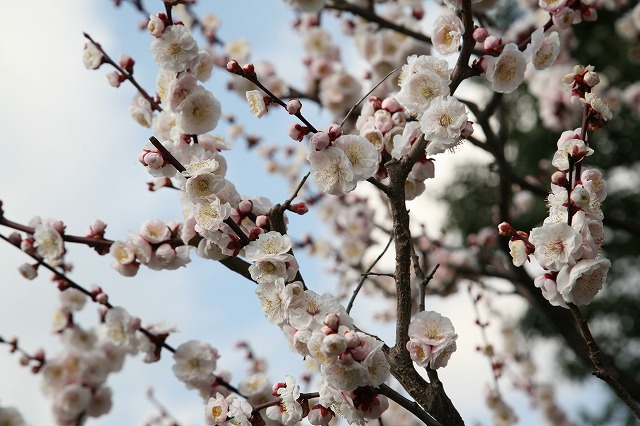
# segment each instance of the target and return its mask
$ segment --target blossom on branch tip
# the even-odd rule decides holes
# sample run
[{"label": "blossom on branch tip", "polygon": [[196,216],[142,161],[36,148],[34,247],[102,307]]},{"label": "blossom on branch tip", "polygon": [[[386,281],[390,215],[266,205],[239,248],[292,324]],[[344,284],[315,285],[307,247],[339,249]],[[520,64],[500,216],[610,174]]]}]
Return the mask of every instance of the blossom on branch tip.
[{"label": "blossom on branch tip", "polygon": [[90,42],[86,42],[83,54],[83,63],[87,69],[95,69],[99,68],[104,61],[104,56],[94,43]]},{"label": "blossom on branch tip", "polygon": [[166,70],[174,72],[179,72],[185,70],[198,54],[198,47],[189,30],[184,25],[172,25],[165,29],[161,36],[154,39],[151,44],[150,50],[157,65]]}]

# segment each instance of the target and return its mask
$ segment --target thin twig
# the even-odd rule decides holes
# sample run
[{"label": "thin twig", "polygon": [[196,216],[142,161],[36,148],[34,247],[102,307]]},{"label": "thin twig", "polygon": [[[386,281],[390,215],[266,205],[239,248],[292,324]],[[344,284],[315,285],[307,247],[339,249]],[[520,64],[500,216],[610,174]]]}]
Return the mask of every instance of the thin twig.
[{"label": "thin twig", "polygon": [[384,383],[377,388],[381,394],[392,400],[404,408],[419,419],[425,424],[429,426],[441,426],[443,425],[434,418],[426,411],[421,408],[419,404],[406,398],[402,395]]},{"label": "thin twig", "polygon": [[364,283],[367,278],[367,276],[375,266],[378,262],[384,255],[390,246],[393,241],[393,233],[391,233],[390,237],[388,242],[382,251],[369,267],[354,290],[353,294],[347,306],[346,311],[349,314],[353,306],[355,300]]},{"label": "thin twig", "polygon": [[341,122],[339,128],[343,126],[348,118],[361,103],[376,89],[389,77],[394,73],[398,71],[398,68],[396,68],[391,71],[384,77],[370,90],[355,104],[352,107],[347,113]]}]

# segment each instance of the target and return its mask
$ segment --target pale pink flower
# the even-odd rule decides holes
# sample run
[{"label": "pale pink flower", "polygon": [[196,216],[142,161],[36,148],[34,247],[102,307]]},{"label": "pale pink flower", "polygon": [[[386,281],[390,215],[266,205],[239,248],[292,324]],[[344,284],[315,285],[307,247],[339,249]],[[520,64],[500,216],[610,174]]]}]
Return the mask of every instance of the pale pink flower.
[{"label": "pale pink flower", "polygon": [[350,162],[354,180],[366,180],[374,174],[377,168],[378,162],[378,153],[374,145],[370,143],[367,139],[362,136],[352,135],[343,135],[334,141],[333,146],[342,150],[346,155]]},{"label": "pale pink flower", "polygon": [[87,42],[84,49],[83,56],[83,63],[87,69],[97,69],[102,63],[104,56],[96,46],[91,42]]},{"label": "pale pink flower", "polygon": [[147,29],[150,34],[155,37],[160,37],[163,33],[165,29],[165,25],[163,21],[159,18],[158,14],[151,14],[149,17],[149,21],[147,25]]},{"label": "pale pink flower", "polygon": [[49,263],[57,263],[65,252],[64,241],[60,233],[51,226],[49,222],[38,223],[34,228],[34,232],[33,236],[34,240],[34,247],[36,248],[38,255],[42,257]]},{"label": "pale pink flower", "polygon": [[484,56],[482,60],[483,66],[485,67],[487,80],[492,83],[492,88],[495,92],[502,93],[512,93],[523,81],[527,62],[523,54],[515,43],[510,43],[505,46],[503,51],[498,57]]},{"label": "pale pink flower", "polygon": [[258,239],[251,242],[245,247],[245,257],[250,261],[255,261],[278,256],[283,255],[290,251],[293,243],[288,235],[283,235],[276,231],[270,231],[259,236]]},{"label": "pale pink flower", "polygon": [[168,240],[171,236],[171,230],[164,221],[158,220],[147,220],[141,225],[140,234],[143,238],[151,244],[157,244]]},{"label": "pale pink flower", "polygon": [[321,151],[311,151],[308,155],[308,159],[310,163],[310,170],[312,178],[319,189],[323,192],[335,195],[343,195],[355,189],[358,180],[354,178],[353,167],[350,160],[343,150],[336,147],[331,146]]},{"label": "pale pink flower", "polygon": [[549,301],[551,305],[558,306],[567,307],[566,303],[558,291],[556,282],[551,275],[547,274],[541,274],[535,278],[534,283],[536,287],[541,289],[542,295]]},{"label": "pale pink flower", "polygon": [[461,39],[464,32],[464,26],[461,20],[457,16],[451,15],[441,15],[436,18],[434,23],[432,40],[434,48],[441,54],[445,56],[450,55],[458,51],[461,44]]},{"label": "pale pink flower", "polygon": [[276,421],[288,426],[296,424],[302,419],[303,411],[301,404],[297,401],[300,396],[300,389],[293,377],[288,375],[285,380],[285,383],[279,383],[276,391],[275,392],[280,398],[280,402],[278,405],[269,407],[266,410],[266,414],[269,419]]},{"label": "pale pink flower", "polygon": [[526,58],[533,63],[534,67],[538,70],[546,69],[554,63],[560,51],[560,42],[558,33],[554,31],[545,37],[544,30],[542,26],[532,34],[530,43],[524,52]]},{"label": "pale pink flower", "polygon": [[163,69],[174,72],[179,72],[185,70],[198,54],[198,47],[189,30],[184,25],[172,25],[164,30],[163,34],[152,41],[150,49],[155,62]]},{"label": "pale pink flower", "polygon": [[559,272],[557,278],[557,286],[558,290],[566,302],[573,303],[579,306],[589,304],[604,285],[611,262],[605,258],[598,258],[596,259],[582,259],[572,266],[564,266]]},{"label": "pale pink flower", "polygon": [[420,72],[408,75],[401,85],[401,89],[397,95],[397,99],[408,112],[420,117],[425,110],[427,110],[433,100],[439,96],[445,96],[449,94],[449,88],[446,81],[441,76],[430,70],[423,70]]},{"label": "pale pink flower", "polygon": [[517,267],[521,266],[528,260],[528,256],[526,252],[526,247],[525,243],[521,240],[509,240],[510,256],[511,254],[513,264]]},{"label": "pale pink flower", "polygon": [[176,124],[182,133],[190,135],[200,135],[208,132],[216,128],[221,115],[221,104],[208,90],[202,89],[193,92],[182,101],[176,111]]},{"label": "pale pink flower", "polygon": [[137,91],[132,100],[132,102],[129,108],[129,113],[136,122],[142,126],[147,128],[151,127],[153,119],[153,113],[150,102],[145,98]]},{"label": "pale pink flower", "polygon": [[420,120],[420,127],[425,136],[430,141],[427,147],[427,154],[432,155],[444,152],[448,149],[455,147],[460,141],[462,131],[466,125],[468,116],[464,105],[455,98],[447,95],[434,98],[427,110],[424,112]]},{"label": "pale pink flower", "polygon": [[177,347],[173,357],[175,362],[172,369],[177,378],[186,383],[197,382],[201,377],[205,377],[214,372],[216,368],[217,360],[219,358],[218,351],[206,343],[194,340],[190,340]]},{"label": "pale pink flower", "polygon": [[246,92],[246,98],[248,102],[251,113],[258,118],[261,118],[268,110],[264,99],[264,95],[262,91],[258,90],[252,90]]},{"label": "pale pink flower", "polygon": [[557,223],[545,224],[541,227],[533,228],[530,234],[529,241],[535,246],[535,250],[534,254],[539,263],[545,268],[554,271],[559,271],[564,265],[574,265],[576,260],[574,257],[578,252],[582,243],[582,238],[580,234],[570,226],[562,222]]},{"label": "pale pink flower", "polygon": [[218,392],[215,398],[213,397],[210,398],[205,408],[205,413],[204,417],[206,425],[219,425],[224,424],[227,420],[227,415],[229,408],[229,404],[223,395]]},{"label": "pale pink flower", "polygon": [[422,367],[440,368],[446,366],[451,355],[455,351],[457,335],[450,319],[442,316],[438,313],[433,311],[422,311],[417,314],[409,325],[409,342],[407,342],[407,348],[413,361],[418,365]]}]

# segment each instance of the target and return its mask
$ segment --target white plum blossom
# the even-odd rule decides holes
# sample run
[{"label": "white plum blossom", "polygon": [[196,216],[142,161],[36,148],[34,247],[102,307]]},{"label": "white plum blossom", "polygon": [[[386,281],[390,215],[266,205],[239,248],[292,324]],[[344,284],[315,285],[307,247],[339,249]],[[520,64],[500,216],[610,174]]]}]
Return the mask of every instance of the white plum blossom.
[{"label": "white plum blossom", "polygon": [[259,90],[252,90],[246,92],[246,97],[251,113],[258,118],[261,118],[268,110],[264,98],[264,94]]},{"label": "white plum blossom", "polygon": [[311,151],[308,155],[308,159],[310,163],[310,172],[313,179],[318,188],[323,192],[335,195],[343,195],[355,189],[357,181],[354,177],[353,168],[350,160],[343,150],[336,147],[331,146],[321,151]]},{"label": "white plum blossom", "polygon": [[533,228],[529,237],[529,241],[535,246],[535,250],[534,254],[539,263],[545,268],[554,271],[559,271],[564,265],[574,265],[576,260],[574,257],[581,248],[582,241],[582,237],[579,233],[566,223],[560,222],[559,223],[545,224],[541,227]]},{"label": "white plum blossom", "polygon": [[492,90],[499,93],[511,93],[523,82],[527,61],[523,54],[515,43],[508,43],[498,57],[484,56],[482,60],[484,66],[486,70],[486,79],[492,83]]},{"label": "white plum blossom", "polygon": [[105,317],[105,324],[107,328],[107,336],[112,343],[123,348],[130,353],[137,353],[137,345],[136,332],[140,326],[140,319],[130,316],[122,307],[112,307],[107,313]]},{"label": "white plum blossom", "polygon": [[250,426],[251,424],[249,420],[252,414],[252,407],[247,401],[240,397],[236,394],[230,394],[226,399],[229,404],[227,416],[234,419],[230,423],[235,426]]},{"label": "white plum blossom", "polygon": [[553,65],[559,54],[560,50],[560,40],[557,32],[553,31],[549,35],[545,36],[543,26],[531,34],[531,42],[524,51],[524,55],[527,60],[532,62],[534,66],[537,70],[543,70]]},{"label": "white plum blossom", "polygon": [[280,404],[266,408],[266,416],[270,419],[281,423],[288,426],[296,424],[302,419],[303,413],[303,409],[300,403],[297,401],[300,396],[300,389],[295,380],[292,376],[287,375],[284,383],[279,383],[277,389],[275,392],[280,398]]},{"label": "white plum blossom", "polygon": [[184,25],[172,25],[164,30],[163,34],[152,41],[150,49],[155,62],[163,69],[174,72],[179,72],[185,70],[188,66],[198,55],[198,49],[197,44],[190,32]]},{"label": "white plum blossom", "polygon": [[95,69],[99,68],[102,63],[104,56],[94,43],[90,42],[87,42],[84,49],[83,56],[83,63],[87,69]]},{"label": "white plum blossom", "polygon": [[350,162],[354,180],[366,180],[374,174],[377,168],[378,160],[378,153],[374,145],[370,143],[367,139],[361,136],[353,135],[343,135],[335,140],[333,146],[343,150]]},{"label": "white plum blossom", "polygon": [[194,60],[194,61],[190,67],[192,71],[200,82],[205,82],[209,80],[212,74],[213,70],[214,62],[213,58],[210,53],[205,50],[200,50],[197,57]]},{"label": "white plum blossom", "polygon": [[426,69],[419,72],[408,75],[402,83],[401,88],[396,98],[408,112],[420,117],[424,111],[428,109],[431,103],[436,97],[449,95],[449,89],[447,81],[433,71]]},{"label": "white plum blossom", "polygon": [[454,97],[448,96],[440,96],[434,98],[427,110],[422,115],[420,122],[420,127],[426,138],[430,141],[427,147],[427,154],[432,155],[444,152],[446,149],[450,149],[454,147],[459,143],[462,131],[466,125],[468,117],[464,105]]},{"label": "white plum blossom", "polygon": [[64,241],[60,233],[49,224],[50,223],[43,223],[35,224],[33,237],[34,239],[34,246],[39,256],[43,258],[49,263],[56,264],[65,253],[64,245]]},{"label": "white plum blossom", "polygon": [[219,101],[214,97],[212,93],[204,89],[200,89],[193,92],[182,101],[176,110],[176,124],[182,133],[190,135],[199,135],[204,134],[216,128],[221,115],[221,106]]},{"label": "white plum blossom", "polygon": [[446,366],[451,355],[456,349],[456,343],[457,335],[450,319],[442,316],[438,313],[433,311],[422,311],[417,314],[409,325],[409,342],[407,342],[407,348],[413,361],[419,366],[424,367],[428,366],[435,369]]},{"label": "white plum blossom", "polygon": [[523,265],[528,259],[526,251],[526,247],[525,243],[521,240],[510,240],[509,243],[510,253],[514,266],[518,267]]},{"label": "white plum blossom", "polygon": [[278,278],[282,278],[288,282],[294,279],[299,269],[297,261],[293,255],[287,253],[285,254],[263,258],[255,261],[249,268],[249,272],[253,280],[257,281],[258,283],[267,282],[272,282]]},{"label": "white plum blossom", "polygon": [[536,287],[541,289],[542,295],[549,301],[551,305],[556,306],[561,306],[566,308],[567,306],[561,294],[559,293],[556,282],[550,274],[541,274],[535,278],[534,283]]},{"label": "white plum blossom", "polygon": [[589,304],[602,288],[606,279],[607,273],[612,263],[607,258],[598,258],[596,259],[583,259],[571,266],[564,266],[559,272],[557,278],[557,288],[562,297],[566,302],[573,303],[579,306]]},{"label": "white plum blossom", "polygon": [[283,278],[277,278],[271,282],[267,281],[260,283],[256,289],[256,294],[260,302],[260,306],[268,320],[275,325],[280,326],[288,319],[290,305],[295,303],[303,291],[301,283],[297,282],[286,285]]},{"label": "white plum blossom", "polygon": [[196,221],[196,231],[200,233],[207,231],[215,231],[219,229],[223,223],[229,216],[231,212],[231,206],[227,203],[222,204],[219,198],[211,196],[213,199],[207,202],[199,203],[195,205],[194,217]]},{"label": "white plum blossom", "polygon": [[148,99],[147,99],[138,92],[137,91],[132,100],[131,104],[129,108],[129,113],[136,122],[142,126],[147,128],[151,127],[153,120],[153,113],[151,105]]},{"label": "white plum blossom", "polygon": [[250,261],[262,260],[266,258],[275,257],[285,254],[291,250],[293,245],[291,238],[287,235],[283,235],[276,231],[270,231],[259,236],[257,240],[250,242],[245,248],[245,257]]},{"label": "white plum blossom", "polygon": [[611,119],[613,115],[606,101],[596,93],[589,92],[585,94],[584,99],[580,99],[581,103],[590,105],[592,109],[599,113],[603,120],[607,121]]},{"label": "white plum blossom", "polygon": [[580,139],[581,128],[576,128],[578,129],[563,132],[560,137],[557,143],[557,150],[554,154],[552,165],[563,171],[569,169],[569,158],[574,156],[574,161],[590,155],[594,152],[584,141]]},{"label": "white plum blossom", "polygon": [[140,234],[145,240],[152,244],[157,244],[169,240],[171,236],[171,230],[164,221],[158,220],[147,220],[141,225],[141,229]]},{"label": "white plum blossom", "polygon": [[190,340],[177,347],[173,357],[175,362],[172,368],[174,373],[178,379],[186,383],[191,383],[196,382],[202,377],[206,377],[215,371],[218,357],[219,359],[218,351],[206,343],[194,340]]},{"label": "white plum blossom", "polygon": [[461,44],[461,39],[464,32],[464,26],[461,20],[457,16],[447,15],[440,15],[435,20],[433,28],[433,34],[432,38],[434,47],[438,53],[446,56],[457,52]]},{"label": "white plum blossom", "polygon": [[223,395],[218,392],[215,397],[211,397],[208,402],[205,408],[205,413],[204,417],[206,425],[219,425],[224,424],[227,420],[227,415],[229,408],[229,403]]}]

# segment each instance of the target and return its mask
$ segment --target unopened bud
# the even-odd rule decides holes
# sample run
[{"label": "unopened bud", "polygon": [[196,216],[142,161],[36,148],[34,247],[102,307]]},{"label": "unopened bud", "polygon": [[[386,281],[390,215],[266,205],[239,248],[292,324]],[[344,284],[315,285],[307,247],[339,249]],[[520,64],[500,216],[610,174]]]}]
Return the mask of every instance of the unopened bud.
[{"label": "unopened bud", "polygon": [[247,214],[251,212],[253,208],[253,202],[250,200],[242,200],[238,205],[238,209],[241,214]]},{"label": "unopened bud", "polygon": [[504,236],[509,236],[512,234],[513,230],[512,226],[508,223],[506,222],[502,222],[502,223],[498,225],[498,229],[499,235]]},{"label": "unopened bud", "polygon": [[269,223],[269,218],[265,215],[261,215],[256,217],[256,222],[255,220],[256,226],[257,226],[264,229],[268,227],[270,222]]},{"label": "unopened bud", "polygon": [[294,140],[298,141],[302,141],[305,135],[307,135],[310,131],[308,127],[298,124],[291,124],[288,128],[288,135]]},{"label": "unopened bud", "polygon": [[306,214],[309,210],[308,206],[303,202],[299,202],[289,206],[289,210],[297,214],[302,215]]},{"label": "unopened bud", "polygon": [[247,78],[256,80],[257,76],[255,72],[255,68],[253,64],[250,63],[245,65],[241,68],[244,74]]},{"label": "unopened bud", "polygon": [[343,133],[343,129],[339,126],[336,124],[332,124],[329,128],[328,133],[332,141],[336,139],[342,135]]},{"label": "unopened bud", "polygon": [[467,121],[461,132],[461,138],[465,139],[472,135],[474,131],[473,124],[473,122],[469,121]]},{"label": "unopened bud", "polygon": [[395,97],[389,97],[384,99],[381,103],[381,108],[386,110],[393,114],[394,113],[404,110],[401,104],[399,103]]},{"label": "unopened bud", "polygon": [[566,175],[566,173],[562,171],[558,170],[551,175],[551,183],[558,186],[564,186],[568,183]]},{"label": "unopened bud", "polygon": [[587,72],[586,72],[583,78],[584,82],[590,87],[593,87],[597,85],[600,81],[599,75],[595,72],[591,71]]},{"label": "unopened bud", "polygon": [[497,51],[500,47],[502,43],[502,39],[494,36],[489,36],[485,39],[484,44],[484,50],[488,52],[493,52]]},{"label": "unopened bud", "polygon": [[286,107],[288,113],[292,115],[294,115],[300,112],[302,105],[302,103],[298,100],[296,99],[292,99],[287,102]]},{"label": "unopened bud", "polygon": [[327,314],[324,320],[324,324],[328,327],[333,330],[337,330],[340,324],[340,320],[338,315],[334,313],[330,313],[328,314]]},{"label": "unopened bud", "polygon": [[487,38],[489,37],[489,33],[486,29],[482,27],[479,27],[474,30],[473,34],[473,38],[476,42],[480,43],[484,43]]},{"label": "unopened bud", "polygon": [[243,75],[243,71],[242,68],[236,60],[232,60],[228,62],[226,66],[226,70],[231,73],[239,75]]},{"label": "unopened bud", "polygon": [[101,293],[97,295],[96,294],[95,301],[100,304],[105,305],[108,303],[108,295],[104,293]]},{"label": "unopened bud", "polygon": [[331,141],[328,133],[324,132],[316,132],[311,138],[311,146],[313,150],[317,151],[321,151],[325,149],[330,145]]},{"label": "unopened bud", "polygon": [[119,57],[118,62],[121,67],[129,73],[131,74],[133,72],[133,68],[135,63],[134,59],[132,58],[128,55],[124,53],[121,53]]}]

